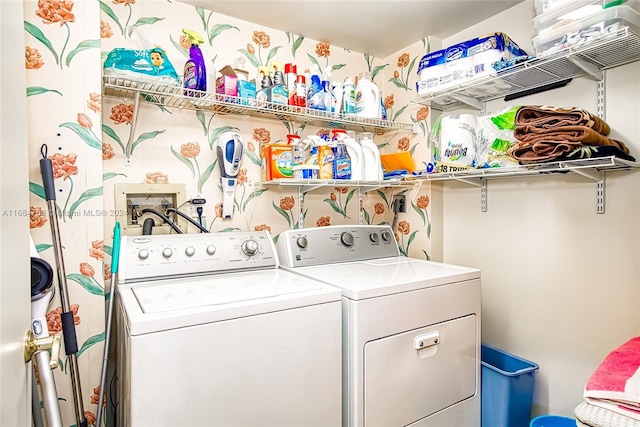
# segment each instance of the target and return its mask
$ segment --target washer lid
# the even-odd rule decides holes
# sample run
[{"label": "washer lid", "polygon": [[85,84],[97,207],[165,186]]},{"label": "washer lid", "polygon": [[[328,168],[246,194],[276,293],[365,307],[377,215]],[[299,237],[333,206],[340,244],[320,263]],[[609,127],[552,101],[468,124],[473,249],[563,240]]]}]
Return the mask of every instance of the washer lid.
[{"label": "washer lid", "polygon": [[480,270],[472,268],[417,259],[401,256],[395,257],[316,266],[292,268],[288,270],[323,282],[341,288],[344,296],[356,300],[382,296],[480,278]]},{"label": "washer lid", "polygon": [[281,270],[271,270],[224,274],[186,279],[175,279],[118,286],[118,293],[128,320],[130,333],[134,335],[254,315],[340,300],[342,295],[339,289]]}]

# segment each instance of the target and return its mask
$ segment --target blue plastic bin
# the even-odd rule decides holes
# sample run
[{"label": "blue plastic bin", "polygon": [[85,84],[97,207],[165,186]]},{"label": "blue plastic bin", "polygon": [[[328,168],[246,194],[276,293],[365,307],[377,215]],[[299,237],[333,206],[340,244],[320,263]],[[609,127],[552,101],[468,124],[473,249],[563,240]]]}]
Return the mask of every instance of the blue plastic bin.
[{"label": "blue plastic bin", "polygon": [[529,426],[535,379],[535,371],[539,368],[537,364],[482,343],[481,350],[482,378],[481,391],[482,427],[524,427]]},{"label": "blue plastic bin", "polygon": [[531,420],[530,427],[576,427],[576,419],[562,416],[552,415],[541,415]]}]

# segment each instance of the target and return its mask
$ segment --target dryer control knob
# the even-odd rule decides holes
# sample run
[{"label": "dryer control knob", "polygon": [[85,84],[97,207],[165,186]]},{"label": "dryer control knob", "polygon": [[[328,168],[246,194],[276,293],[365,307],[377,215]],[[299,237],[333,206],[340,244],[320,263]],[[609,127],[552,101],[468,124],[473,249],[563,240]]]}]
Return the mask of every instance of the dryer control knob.
[{"label": "dryer control knob", "polygon": [[189,245],[186,249],[185,247],[185,254],[189,257],[193,256],[195,254],[195,250],[194,247],[190,246]]},{"label": "dryer control knob", "polygon": [[149,256],[149,251],[146,249],[141,249],[138,253],[138,258],[142,260],[146,260]]},{"label": "dryer control knob", "polygon": [[340,240],[342,244],[348,247],[352,246],[354,242],[353,236],[351,233],[347,232],[343,232],[340,236]]},{"label": "dryer control knob", "polygon": [[386,232],[382,232],[381,237],[382,235],[382,239],[386,242],[390,240],[391,239],[391,235],[390,233],[385,231]]},{"label": "dryer control knob", "polygon": [[308,243],[308,241],[306,237],[302,236],[297,238],[296,243],[298,247],[303,249],[307,247]]},{"label": "dryer control knob", "polygon": [[208,245],[206,249],[206,253],[211,256],[212,255],[214,255],[216,251],[216,247],[213,245]]},{"label": "dryer control knob", "polygon": [[373,242],[375,243],[379,241],[379,235],[376,233],[371,233],[369,237],[371,242]]},{"label": "dryer control knob", "polygon": [[163,257],[168,258],[170,258],[172,256],[173,252],[174,251],[170,248],[164,248],[162,252]]},{"label": "dryer control knob", "polygon": [[242,244],[242,250],[244,254],[248,256],[252,256],[256,254],[259,248],[258,243],[254,240],[250,239],[245,241]]}]

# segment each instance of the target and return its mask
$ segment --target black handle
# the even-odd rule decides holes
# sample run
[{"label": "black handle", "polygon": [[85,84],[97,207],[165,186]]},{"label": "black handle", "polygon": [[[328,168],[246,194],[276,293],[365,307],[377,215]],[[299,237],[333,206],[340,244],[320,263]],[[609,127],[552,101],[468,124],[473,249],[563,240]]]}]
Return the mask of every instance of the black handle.
[{"label": "black handle", "polygon": [[53,200],[54,201],[56,200],[54,178],[52,162],[47,156],[47,147],[43,144],[41,148],[41,152],[43,157],[40,161],[40,166],[44,189],[45,193],[45,197],[47,201]]},{"label": "black handle", "polygon": [[68,356],[74,354],[78,352],[77,340],[74,320],[73,316],[73,312],[65,312],[61,314],[61,324],[62,328],[65,347],[65,352]]}]

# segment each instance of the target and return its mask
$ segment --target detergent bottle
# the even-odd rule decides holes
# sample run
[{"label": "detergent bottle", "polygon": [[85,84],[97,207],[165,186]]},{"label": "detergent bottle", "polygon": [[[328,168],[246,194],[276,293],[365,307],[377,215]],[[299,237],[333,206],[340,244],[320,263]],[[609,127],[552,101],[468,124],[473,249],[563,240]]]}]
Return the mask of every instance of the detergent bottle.
[{"label": "detergent bottle", "polygon": [[349,76],[347,76],[344,81],[342,86],[343,90],[342,103],[342,113],[345,115],[353,115],[355,112],[356,103],[355,94],[355,86],[353,82]]},{"label": "detergent bottle", "polygon": [[351,180],[364,180],[363,161],[363,152],[360,143],[356,140],[354,131],[347,131],[347,135],[344,139],[344,143],[346,147],[349,156],[351,160]]},{"label": "detergent bottle", "polygon": [[[189,52],[189,58],[185,64],[184,71],[183,87],[187,89],[192,89],[200,91],[207,91],[207,75],[205,63],[199,44],[204,43],[204,40],[200,34],[194,31],[186,29],[182,30],[191,43],[191,46]],[[189,95],[196,95],[193,93],[189,93]]]},{"label": "detergent bottle", "polygon": [[358,73],[358,81],[355,92],[355,115],[359,117],[370,118],[380,118],[380,95],[378,87],[370,79],[370,74],[367,72]]},{"label": "detergent bottle", "polygon": [[326,111],[325,98],[322,82],[321,83],[320,71],[318,65],[314,64],[311,70],[311,79],[309,84],[307,88],[307,107],[311,109]]},{"label": "detergent bottle", "polygon": [[369,181],[380,181],[384,179],[380,158],[379,150],[373,140],[373,134],[370,132],[364,132],[360,134],[360,139],[363,155],[364,180]]}]

